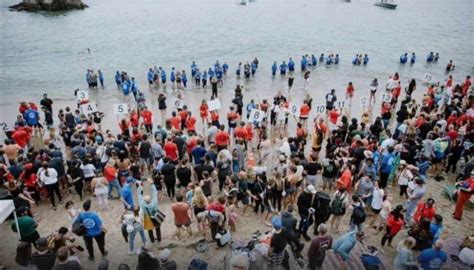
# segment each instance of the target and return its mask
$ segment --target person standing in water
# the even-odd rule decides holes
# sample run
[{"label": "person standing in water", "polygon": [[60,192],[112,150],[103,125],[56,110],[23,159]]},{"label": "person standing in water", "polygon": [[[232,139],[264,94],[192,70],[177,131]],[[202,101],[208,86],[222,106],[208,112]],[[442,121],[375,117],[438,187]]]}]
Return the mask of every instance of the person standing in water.
[{"label": "person standing in water", "polygon": [[99,69],[98,71],[99,81],[102,88],[104,88],[104,77],[102,71]]},{"label": "person standing in water", "polygon": [[289,72],[288,83],[289,90],[291,90],[292,87],[294,82],[294,76],[293,72]]},{"label": "person standing in water", "polygon": [[202,87],[205,88],[207,84],[208,74],[206,70],[205,69],[202,75]]},{"label": "person standing in water", "polygon": [[275,60],[272,66],[272,76],[274,77],[276,74],[278,67],[277,68],[277,63]]},{"label": "person standing in water", "polygon": [[279,66],[280,70],[280,75],[285,76],[286,74],[287,65],[286,64],[284,60],[283,63]]}]

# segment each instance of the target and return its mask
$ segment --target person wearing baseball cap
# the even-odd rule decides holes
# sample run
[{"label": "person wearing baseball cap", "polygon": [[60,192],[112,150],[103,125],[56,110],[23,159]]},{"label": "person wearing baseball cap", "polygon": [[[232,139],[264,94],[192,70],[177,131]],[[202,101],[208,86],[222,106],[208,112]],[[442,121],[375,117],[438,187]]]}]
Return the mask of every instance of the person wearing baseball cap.
[{"label": "person wearing baseball cap", "polygon": [[270,243],[270,247],[268,251],[269,264],[273,266],[277,266],[283,264],[285,252],[285,248],[288,243],[286,237],[285,232],[282,228],[282,221],[280,216],[274,216],[271,223],[274,231]]},{"label": "person wearing baseball cap", "polygon": [[38,250],[31,255],[31,264],[36,265],[38,269],[50,269],[54,266],[55,262],[56,256],[53,252],[48,249],[48,239],[43,237],[36,240],[36,249]]}]

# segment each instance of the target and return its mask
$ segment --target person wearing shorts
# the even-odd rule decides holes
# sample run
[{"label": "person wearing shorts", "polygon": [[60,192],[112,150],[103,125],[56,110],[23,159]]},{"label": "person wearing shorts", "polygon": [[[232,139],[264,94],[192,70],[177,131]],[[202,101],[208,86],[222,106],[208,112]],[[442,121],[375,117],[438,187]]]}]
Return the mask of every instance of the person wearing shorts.
[{"label": "person wearing shorts", "polygon": [[177,194],[176,197],[176,203],[173,203],[171,207],[174,215],[176,229],[175,236],[179,239],[177,240],[181,240],[181,230],[183,226],[185,227],[187,232],[188,232],[189,236],[192,236],[191,224],[191,220],[189,214],[189,205],[183,201],[184,198],[182,194]]}]

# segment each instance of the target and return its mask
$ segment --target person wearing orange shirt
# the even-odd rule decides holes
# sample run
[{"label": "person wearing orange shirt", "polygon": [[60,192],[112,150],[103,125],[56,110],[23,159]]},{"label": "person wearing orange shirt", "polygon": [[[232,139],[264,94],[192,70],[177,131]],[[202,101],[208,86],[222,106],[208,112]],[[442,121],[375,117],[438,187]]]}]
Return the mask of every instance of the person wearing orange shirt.
[{"label": "person wearing orange shirt", "polygon": [[254,135],[253,129],[253,125],[252,122],[247,122],[247,125],[246,123],[245,128],[247,132],[246,140],[250,142],[252,142]]},{"label": "person wearing orange shirt", "polygon": [[331,130],[333,130],[337,128],[337,122],[340,115],[340,113],[337,108],[334,108],[330,111],[329,111],[328,115],[330,127]]},{"label": "person wearing orange shirt", "polygon": [[350,102],[352,102],[352,100],[354,93],[355,90],[353,85],[352,82],[349,82],[347,87],[346,90],[346,99],[350,99]]},{"label": "person wearing orange shirt", "polygon": [[309,114],[311,110],[310,106],[305,102],[300,108],[300,115],[299,117],[303,124],[306,129],[307,126],[307,120],[309,116]]},{"label": "person wearing orange shirt", "polygon": [[225,126],[223,125],[221,125],[219,129],[221,129],[216,133],[215,140],[218,150],[218,152],[224,149],[227,149],[229,144],[230,144],[230,138],[229,134],[225,131]]},{"label": "person wearing orange shirt", "polygon": [[471,79],[472,78],[468,75],[465,80],[462,84],[461,86],[462,88],[462,93],[465,97],[467,95],[467,91],[468,91],[472,84]]},{"label": "person wearing orange shirt", "polygon": [[179,116],[181,120],[181,130],[184,130],[186,127],[186,121],[188,116],[188,112],[187,107],[185,104],[182,109],[182,110],[179,111]]},{"label": "person wearing orange shirt", "polygon": [[150,134],[152,133],[153,125],[153,115],[151,111],[145,106],[142,111],[140,115],[143,120],[143,123],[146,129],[146,132]]},{"label": "person wearing orange shirt", "polygon": [[174,111],[172,112],[172,116],[169,120],[172,127],[173,128],[177,130],[180,130],[181,118],[181,117],[177,115],[176,111]]},{"label": "person wearing orange shirt", "polygon": [[231,134],[232,134],[237,125],[237,121],[239,118],[239,114],[236,112],[234,107],[232,106],[230,106],[230,111],[227,115],[228,125],[228,133]]},{"label": "person wearing orange shirt", "polygon": [[125,137],[129,138],[130,136],[129,128],[131,123],[124,118],[118,124],[121,131],[121,134]]},{"label": "person wearing orange shirt", "polygon": [[305,143],[307,135],[307,131],[306,129],[301,122],[297,123],[296,136],[296,137],[298,144]]},{"label": "person wearing orange shirt", "polygon": [[474,170],[471,170],[470,177],[467,179],[463,181],[456,183],[456,187],[458,188],[458,194],[457,192],[458,197],[456,202],[455,211],[453,214],[453,218],[457,220],[461,221],[465,203],[470,200],[472,193],[474,189]]},{"label": "person wearing orange shirt", "polygon": [[130,122],[133,128],[134,127],[138,127],[139,125],[139,116],[136,110],[132,110],[130,113]]},{"label": "person wearing orange shirt", "polygon": [[220,126],[219,119],[219,115],[217,111],[218,110],[215,110],[210,112],[210,116],[212,125],[216,126],[218,129]]},{"label": "person wearing orange shirt", "polygon": [[172,138],[170,137],[168,137],[165,144],[164,145],[163,149],[165,153],[165,156],[171,160],[174,164],[177,164],[178,160],[179,153],[178,152],[178,148],[176,144],[174,143]]},{"label": "person wearing orange shirt", "polygon": [[426,218],[431,221],[433,219],[436,214],[436,210],[434,207],[434,203],[435,203],[434,199],[430,198],[429,198],[425,201],[427,202],[421,201],[419,202],[416,209],[413,219],[415,223],[419,223],[420,222],[422,218]]},{"label": "person wearing orange shirt", "polygon": [[449,75],[447,81],[446,79],[446,84],[445,84],[447,88],[448,88],[452,87],[453,81],[452,75]]},{"label": "person wearing orange shirt", "polygon": [[199,108],[200,114],[200,118],[201,116],[203,126],[205,126],[206,123],[207,125],[208,119],[208,113],[209,115],[208,108],[209,110],[207,103],[205,99],[203,99],[201,104]]},{"label": "person wearing orange shirt", "polygon": [[242,120],[235,129],[234,134],[236,141],[240,142],[244,142],[245,148],[246,150],[247,148],[247,142],[246,140],[248,135],[245,126],[245,124]]},{"label": "person wearing orange shirt", "polygon": [[189,135],[195,135],[196,133],[196,129],[195,124],[196,126],[196,121],[197,121],[195,117],[193,117],[191,112],[189,110],[187,113],[186,126],[186,128],[188,132]]},{"label": "person wearing orange shirt", "polygon": [[340,177],[337,181],[336,185],[336,189],[339,190],[344,187],[349,194],[351,191],[352,186],[351,183],[352,173],[350,169],[350,164],[346,163],[343,166],[343,172]]}]

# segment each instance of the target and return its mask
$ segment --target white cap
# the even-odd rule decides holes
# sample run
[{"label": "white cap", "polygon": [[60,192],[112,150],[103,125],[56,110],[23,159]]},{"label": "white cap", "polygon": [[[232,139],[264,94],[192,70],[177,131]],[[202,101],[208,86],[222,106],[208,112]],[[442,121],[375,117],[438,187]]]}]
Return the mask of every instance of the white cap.
[{"label": "white cap", "polygon": [[310,193],[315,194],[317,192],[314,186],[313,185],[309,185],[308,184],[307,189]]}]

